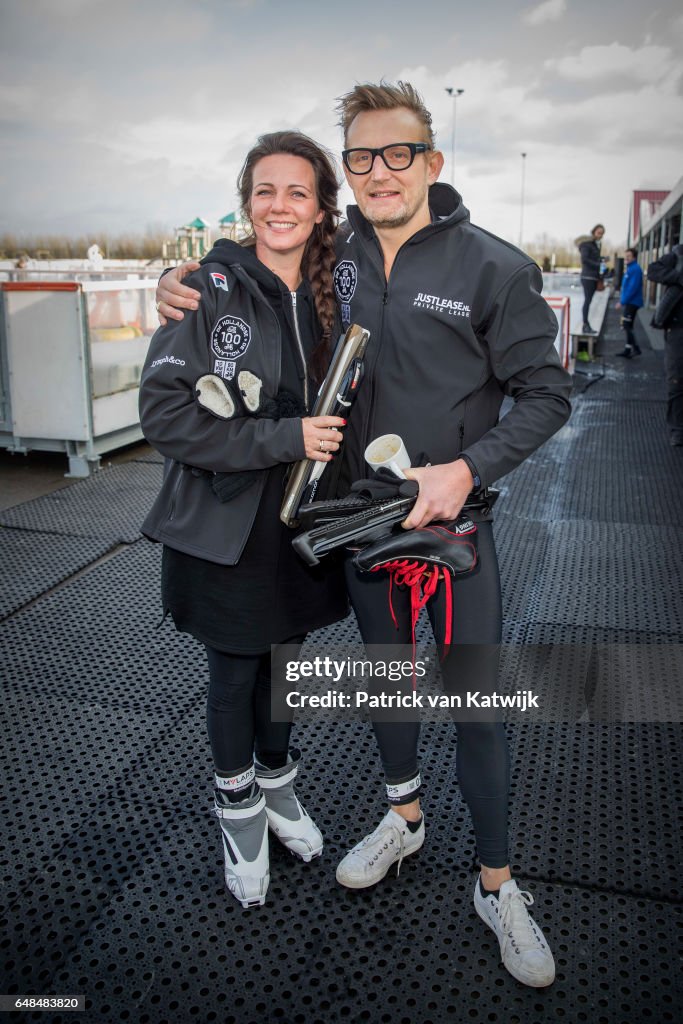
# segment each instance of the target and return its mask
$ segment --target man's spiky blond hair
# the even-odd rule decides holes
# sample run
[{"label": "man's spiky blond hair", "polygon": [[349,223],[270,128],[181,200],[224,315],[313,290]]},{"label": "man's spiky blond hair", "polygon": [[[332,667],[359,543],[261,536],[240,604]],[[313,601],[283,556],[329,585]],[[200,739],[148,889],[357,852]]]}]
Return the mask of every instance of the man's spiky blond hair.
[{"label": "man's spiky blond hair", "polygon": [[346,143],[349,128],[355,117],[364,112],[405,108],[414,113],[425,128],[426,140],[433,148],[435,141],[432,125],[432,116],[426,108],[422,97],[410,83],[398,81],[394,84],[388,83],[383,80],[378,84],[366,83],[358,84],[349,92],[340,97],[336,109],[340,117],[339,123],[343,130]]}]

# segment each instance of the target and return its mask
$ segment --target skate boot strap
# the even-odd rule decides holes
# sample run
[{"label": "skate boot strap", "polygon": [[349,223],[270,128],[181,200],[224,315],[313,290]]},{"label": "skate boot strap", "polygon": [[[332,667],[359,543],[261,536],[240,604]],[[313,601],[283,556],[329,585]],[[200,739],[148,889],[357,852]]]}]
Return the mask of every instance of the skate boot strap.
[{"label": "skate boot strap", "polygon": [[274,771],[270,771],[257,766],[256,775],[259,787],[263,790],[270,790],[280,788],[294,780],[297,774],[298,768],[298,761],[286,765],[282,768]]},{"label": "skate boot strap", "polygon": [[265,798],[263,793],[259,793],[257,798],[253,798],[248,802],[248,806],[237,804],[230,804],[224,805],[215,800],[214,803],[214,809],[216,816],[220,819],[224,819],[234,821],[255,817],[265,809]]}]

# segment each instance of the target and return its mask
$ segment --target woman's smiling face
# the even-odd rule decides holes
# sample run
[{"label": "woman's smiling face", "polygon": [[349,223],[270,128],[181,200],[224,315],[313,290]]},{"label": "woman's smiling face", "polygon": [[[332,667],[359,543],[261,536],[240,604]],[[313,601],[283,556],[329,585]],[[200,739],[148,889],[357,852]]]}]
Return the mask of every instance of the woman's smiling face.
[{"label": "woman's smiling face", "polygon": [[270,252],[282,255],[299,251],[301,257],[307,242],[316,224],[322,223],[324,215],[318,203],[315,173],[312,165],[305,158],[287,154],[275,154],[263,158],[255,164],[253,174],[253,184],[250,201],[250,214],[256,242],[256,254],[260,260]]}]

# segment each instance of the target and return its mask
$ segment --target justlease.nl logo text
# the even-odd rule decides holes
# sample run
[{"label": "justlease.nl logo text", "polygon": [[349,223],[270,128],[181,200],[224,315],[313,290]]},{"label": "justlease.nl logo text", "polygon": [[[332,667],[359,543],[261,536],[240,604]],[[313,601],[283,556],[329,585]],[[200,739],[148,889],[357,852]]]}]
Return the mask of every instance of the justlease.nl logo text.
[{"label": "justlease.nl logo text", "polygon": [[436,296],[418,292],[413,302],[413,306],[433,311],[446,313],[447,315],[461,317],[469,317],[471,312],[470,306],[462,301],[443,298]]}]

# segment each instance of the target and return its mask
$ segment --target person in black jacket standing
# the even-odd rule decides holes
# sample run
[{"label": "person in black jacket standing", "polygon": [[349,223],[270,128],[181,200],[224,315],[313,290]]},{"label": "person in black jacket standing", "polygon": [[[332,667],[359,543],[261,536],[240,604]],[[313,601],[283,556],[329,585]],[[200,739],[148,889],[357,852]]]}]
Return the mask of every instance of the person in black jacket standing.
[{"label": "person in black jacket standing", "polygon": [[150,538],[163,543],[162,600],[179,630],[195,636],[206,647],[209,669],[207,725],[215,769],[215,811],[220,820],[227,890],[246,907],[263,904],[269,881],[268,828],[293,853],[307,862],[323,853],[323,837],[293,792],[300,752],[289,748],[291,722],[271,721],[271,678],[280,645],[301,643],[307,632],[345,617],[348,605],[341,575],[332,566],[312,571],[292,552],[289,532],[278,517],[288,463],[304,458],[327,462],[340,445],[343,418],[308,416],[315,380],[325,374],[335,307],[331,273],[337,217],[337,179],[331,158],[311,140],[295,131],[265,134],[248,155],[238,183],[244,215],[253,231],[243,246],[226,239],[219,241],[190,278],[202,304],[180,322],[172,318],[153,337],[141,380],[140,411],[143,434],[169,461],[162,489],[141,530]]},{"label": "person in black jacket standing", "polygon": [[589,311],[591,302],[601,278],[600,249],[600,242],[606,230],[602,224],[596,224],[589,235],[577,237],[576,244],[579,249],[581,260],[581,278],[584,294],[584,300],[582,312],[583,320],[583,325],[582,329],[584,334],[596,334],[589,321]]},{"label": "person in black jacket standing", "polygon": [[670,445],[675,446],[683,446],[683,245],[676,245],[671,252],[665,255],[660,259],[649,264],[647,271],[648,280],[668,286],[666,295],[669,312],[664,324],[665,336],[665,364],[668,396],[667,405],[667,423],[670,433]]},{"label": "person in black jacket standing", "polygon": [[[420,484],[417,502],[403,525],[408,529],[455,518],[468,497],[515,467],[563,424],[569,414],[570,381],[555,352],[556,320],[540,294],[541,278],[537,265],[515,247],[471,224],[460,195],[449,186],[436,183],[444,158],[435,147],[430,114],[410,84],[357,85],[338,105],[345,141],[343,155],[346,177],[358,205],[348,210],[351,235],[339,246],[335,279],[342,320],[362,323],[370,332],[364,383],[350,416],[343,454],[342,487],[363,474],[363,449],[375,436],[400,432],[414,466],[405,473]],[[539,988],[554,981],[554,960],[541,931],[527,911],[533,897],[520,891],[511,876],[507,844],[509,758],[503,722],[462,721],[457,722],[457,777],[473,821],[481,872],[473,893],[476,912],[498,936],[504,965],[520,982]],[[478,522],[480,570],[455,584],[451,609],[439,590],[428,606],[437,645],[442,646],[449,625],[454,641],[442,666],[446,686],[496,691],[501,627],[500,585],[491,521]],[[419,800],[421,781],[417,760],[418,723],[373,721],[385,771],[389,810],[376,829],[347,854],[337,868],[337,881],[351,888],[364,888],[380,880],[393,864],[420,848],[426,835]],[[411,595],[408,588],[393,588],[386,576],[357,572],[349,562],[346,569],[349,593],[365,644],[409,643],[411,635]],[[505,394],[515,399],[511,411],[499,422],[499,410]]]}]

